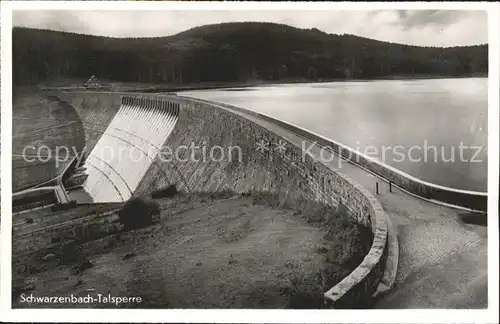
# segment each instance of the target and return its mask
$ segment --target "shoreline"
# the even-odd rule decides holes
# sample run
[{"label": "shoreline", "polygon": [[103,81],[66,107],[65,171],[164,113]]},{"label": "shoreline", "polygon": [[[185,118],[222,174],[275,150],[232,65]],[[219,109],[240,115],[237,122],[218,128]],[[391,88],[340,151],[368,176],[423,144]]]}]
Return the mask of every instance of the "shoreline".
[{"label": "shoreline", "polygon": [[483,74],[479,75],[455,76],[415,76],[409,77],[401,76],[387,77],[364,79],[360,78],[352,79],[341,78],[333,79],[309,80],[294,80],[272,81],[261,81],[238,83],[204,83],[180,85],[169,85],[161,86],[153,85],[143,87],[135,87],[132,89],[124,89],[120,91],[131,92],[139,91],[150,92],[174,92],[200,90],[223,89],[248,88],[252,87],[284,85],[293,84],[316,84],[340,82],[359,82],[382,81],[404,81],[417,80],[440,79],[453,79],[476,78],[486,78],[489,76]]},{"label": "shoreline", "polygon": [[[276,81],[265,81],[259,80],[243,82],[229,82],[197,83],[180,84],[128,83],[109,81],[102,82],[103,90],[110,90],[114,92],[143,92],[147,93],[164,92],[174,92],[217,89],[231,89],[257,87],[261,86],[264,87],[268,86],[300,84],[316,84],[340,82],[359,82],[382,81],[403,81],[418,80],[441,79],[485,78],[488,78],[487,72],[475,75],[454,76],[432,75],[410,76],[394,76],[364,79],[362,78],[349,78],[321,79],[317,80],[295,79]],[[59,85],[45,85],[33,86],[43,89],[52,90],[56,89],[63,90],[88,90],[83,87],[84,81],[77,83],[76,80],[73,84]],[[30,87],[29,85],[19,85],[18,88],[23,88]]]}]

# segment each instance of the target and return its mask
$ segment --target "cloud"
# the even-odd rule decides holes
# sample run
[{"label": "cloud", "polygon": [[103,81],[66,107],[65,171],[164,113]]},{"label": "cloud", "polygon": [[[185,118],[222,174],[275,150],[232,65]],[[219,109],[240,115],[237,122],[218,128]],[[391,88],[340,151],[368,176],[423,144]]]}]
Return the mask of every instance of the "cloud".
[{"label": "cloud", "polygon": [[487,28],[487,13],[483,11],[432,10],[400,10],[398,11],[378,11],[371,15],[371,20],[366,22],[363,28],[357,30],[357,33],[363,36],[383,40],[394,42],[427,46],[441,46],[474,45],[488,43]]},{"label": "cloud", "polygon": [[448,27],[457,21],[473,13],[470,12],[461,11],[455,10],[414,10],[412,11],[402,11],[405,13],[403,15],[399,14],[400,19],[400,23],[406,30],[417,27],[425,27],[431,25]]},{"label": "cloud", "polygon": [[301,28],[317,28],[327,33],[344,34],[351,34],[386,41],[425,46],[449,46],[482,44],[487,43],[487,14],[483,11],[421,10],[365,11],[250,11],[92,11],[14,11],[13,16],[14,26],[21,26],[117,37],[151,37],[172,35],[190,28],[207,24],[229,22],[258,21],[282,23]]}]

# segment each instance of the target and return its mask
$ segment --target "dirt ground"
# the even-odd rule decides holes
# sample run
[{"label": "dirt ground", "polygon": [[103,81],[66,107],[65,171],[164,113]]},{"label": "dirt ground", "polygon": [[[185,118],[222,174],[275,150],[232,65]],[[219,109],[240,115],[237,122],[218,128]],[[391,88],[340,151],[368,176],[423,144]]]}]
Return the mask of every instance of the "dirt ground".
[{"label": "dirt ground", "polygon": [[[13,307],[87,307],[106,308],[110,307],[139,308],[284,308],[293,307],[292,295],[307,294],[300,286],[308,285],[306,290],[311,291],[321,300],[322,291],[326,291],[331,283],[319,282],[311,276],[329,267],[328,252],[333,246],[348,245],[350,241],[334,242],[325,238],[326,231],[312,224],[292,210],[278,209],[258,203],[251,197],[234,196],[226,199],[213,199],[202,196],[184,196],[173,199],[163,199],[159,201],[162,212],[160,222],[146,228],[106,238],[108,249],[85,254],[93,266],[77,274],[71,265],[56,265],[50,270],[29,276],[14,278],[14,286],[20,288],[13,296]],[[61,297],[70,295],[79,296],[91,295],[96,300],[90,304],[72,303],[59,304],[43,303],[28,303],[26,297]],[[126,297],[141,297],[141,301],[113,304],[99,302],[99,293],[103,296]],[[360,256],[366,254],[365,247],[355,247]],[[358,264],[350,264],[343,272],[342,277]]]}]

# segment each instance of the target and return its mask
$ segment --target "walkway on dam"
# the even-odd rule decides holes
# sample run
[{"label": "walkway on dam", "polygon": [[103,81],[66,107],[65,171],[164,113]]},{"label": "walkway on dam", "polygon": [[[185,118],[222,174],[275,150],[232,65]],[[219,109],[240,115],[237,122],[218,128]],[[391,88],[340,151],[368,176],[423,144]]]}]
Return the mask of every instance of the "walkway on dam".
[{"label": "walkway on dam", "polygon": [[[388,184],[370,173],[336,156],[332,159],[328,156],[328,162],[323,162],[334,169],[344,173],[368,189],[377,197],[393,224],[399,240],[399,264],[394,289],[376,303],[376,308],[487,308],[487,227],[465,224],[460,220],[467,212],[431,203],[413,196],[395,187],[390,192]],[[277,125],[247,113],[222,107],[257,123],[281,136],[289,142],[302,148],[302,142],[308,149],[312,143]],[[309,151],[319,157],[321,147],[315,145]],[[379,194],[376,193],[376,182],[379,182]]]}]

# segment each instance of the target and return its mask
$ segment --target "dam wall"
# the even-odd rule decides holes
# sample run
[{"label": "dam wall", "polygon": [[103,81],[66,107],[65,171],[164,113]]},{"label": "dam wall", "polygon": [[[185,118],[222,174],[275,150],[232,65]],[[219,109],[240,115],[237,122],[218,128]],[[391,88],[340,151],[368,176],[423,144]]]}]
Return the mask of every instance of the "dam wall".
[{"label": "dam wall", "polygon": [[[288,143],[281,137],[252,121],[214,105],[176,96],[150,95],[142,94],[62,93],[60,99],[72,105],[76,105],[75,110],[82,113],[85,137],[90,143],[87,147],[98,148],[108,127],[97,129],[90,125],[102,115],[110,114],[101,118],[111,125],[127,104],[137,102],[139,106],[153,102],[153,107],[167,103],[168,107],[174,107],[175,127],[171,129],[171,124],[162,122],[164,135],[152,137],[148,141],[151,146],[157,148],[159,153],[154,160],[147,163],[148,167],[134,191],[135,196],[148,194],[172,184],[176,185],[179,190],[189,192],[212,192],[228,190],[240,193],[257,192],[268,192],[277,194],[284,204],[298,208],[306,201],[318,202],[335,208],[342,208],[352,220],[370,228],[374,234],[373,247],[354,273],[348,276],[325,294],[326,299],[336,303],[348,296],[351,303],[365,298],[375,293],[383,275],[386,254],[387,228],[385,213],[377,200],[364,188],[346,176],[331,169],[300,148]],[[141,128],[151,128],[151,123],[138,123],[131,129],[133,133],[142,132]],[[129,164],[128,169],[141,166],[141,161],[137,165]],[[163,143],[153,142],[153,138],[162,139]],[[91,107],[91,102],[97,106]]]},{"label": "dam wall", "polygon": [[480,192],[461,190],[438,185],[424,181],[403,172],[380,161],[370,157],[352,149],[345,145],[317,134],[313,133],[298,126],[280,120],[265,114],[226,104],[211,102],[207,100],[197,99],[195,100],[244,112],[278,125],[304,138],[309,141],[314,142],[345,158],[349,161],[374,174],[410,193],[417,196],[431,201],[483,212],[487,212],[487,192]]},{"label": "dam wall", "polygon": [[[365,155],[333,140],[324,137],[287,122],[282,121],[265,114],[252,111],[231,105],[211,102],[206,100],[196,99],[196,101],[203,102],[209,105],[223,107],[241,111],[274,123],[308,140],[326,148],[342,156],[351,162],[410,193],[419,197],[432,201],[477,211],[486,212],[487,208],[487,193],[461,190],[438,185],[421,180],[392,167],[380,161]],[[119,109],[119,104],[122,95],[105,93],[93,93],[89,95],[79,96],[69,92],[57,95],[62,99],[73,106],[82,117],[87,145],[87,149],[92,149],[96,142],[105,130],[98,128],[110,122]],[[130,94],[125,95],[144,98],[149,98],[155,95],[139,94]],[[170,100],[175,100],[172,96]]]},{"label": "dam wall", "polygon": [[[341,177],[308,154],[266,129],[242,117],[211,105],[174,97],[169,99],[179,103],[181,107],[176,126],[163,145],[163,156],[158,156],[156,162],[146,174],[137,189],[136,195],[148,194],[155,190],[174,184],[179,188],[191,192],[209,192],[229,190],[241,193],[250,191],[278,193],[291,200],[301,200],[316,201],[336,207],[341,203],[345,205],[357,222],[367,226],[374,225],[367,216],[369,208],[369,203],[350,182]],[[261,142],[270,144],[262,151],[258,148]],[[275,149],[278,143],[284,144],[284,150]]]}]

